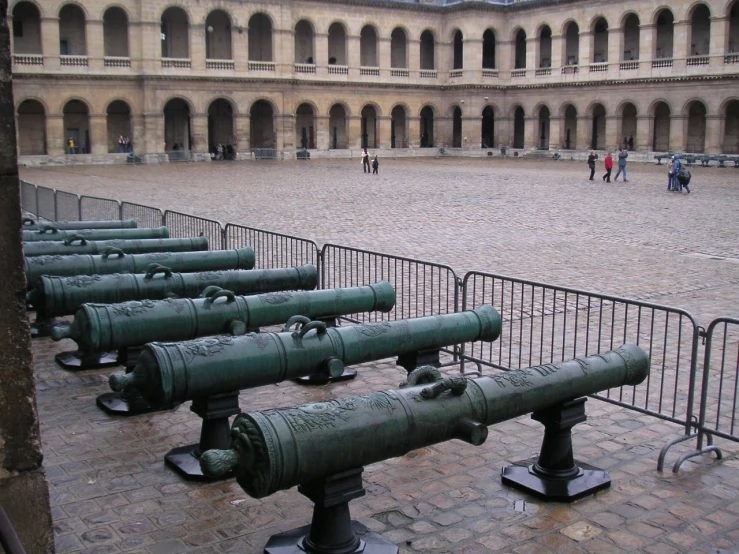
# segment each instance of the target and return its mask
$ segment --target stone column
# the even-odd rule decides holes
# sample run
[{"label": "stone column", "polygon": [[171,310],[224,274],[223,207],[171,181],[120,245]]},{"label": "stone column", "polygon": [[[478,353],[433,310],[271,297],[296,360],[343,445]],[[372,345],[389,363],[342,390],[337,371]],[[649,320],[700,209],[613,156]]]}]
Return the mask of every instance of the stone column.
[{"label": "stone column", "polygon": [[464,76],[464,81],[479,83],[482,77],[482,38],[464,38],[464,54],[463,58]]},{"label": "stone column", "polygon": [[614,151],[620,149],[623,141],[620,139],[618,131],[621,115],[606,115],[605,136],[605,149]]},{"label": "stone column", "polygon": [[189,57],[191,61],[191,66],[192,70],[201,71],[205,71],[205,59],[206,53],[205,42],[206,38],[205,23],[191,25],[189,29]]},{"label": "stone column", "polygon": [[[165,151],[164,144],[164,115],[160,112],[153,112],[149,113],[145,112],[143,116],[145,132],[143,144],[145,153],[162,153]],[[142,140],[139,138],[139,151],[141,151]]]},{"label": "stone column", "polygon": [[46,130],[47,152],[48,156],[59,156],[66,153],[66,141],[63,114],[47,114],[46,119]]},{"label": "stone column", "polygon": [[20,235],[21,220],[14,105],[12,90],[10,36],[7,20],[8,0],[0,0],[0,122],[0,181],[0,256],[3,261],[3,285],[0,289],[0,352],[0,442],[3,451],[0,460],[0,500],[27,553],[54,553],[54,545],[48,488],[42,463],[41,443],[36,406],[34,374],[30,346],[30,337],[25,305],[26,284],[22,243]]},{"label": "stone column", "polygon": [[191,122],[192,144],[189,146],[192,152],[208,152],[208,114],[191,114]]},{"label": "stone column", "polygon": [[286,155],[289,154],[291,158],[295,150],[295,119],[293,115],[289,113],[275,116],[277,150],[285,151]]},{"label": "stone column", "polygon": [[130,138],[134,152],[141,153],[145,151],[146,141],[146,135],[145,120],[142,114],[134,114],[132,117],[132,135]]},{"label": "stone column", "polygon": [[549,131],[549,150],[558,150],[563,147],[562,126],[565,118],[557,116],[550,116]]},{"label": "stone column", "polygon": [[464,112],[462,119],[462,146],[471,148],[472,149],[477,149],[481,148],[482,119],[480,113],[468,113]]},{"label": "stone column", "polygon": [[103,20],[86,20],[86,51],[88,58],[88,68],[100,71],[104,69],[104,39]]},{"label": "stone column", "polygon": [[409,147],[417,149],[420,148],[420,132],[421,127],[420,122],[420,117],[418,116],[409,115],[408,124],[408,135],[407,139],[409,144]]},{"label": "stone column", "polygon": [[689,36],[690,26],[690,21],[680,21],[674,23],[673,48],[673,70],[683,71],[686,66],[686,57],[693,53],[690,50],[690,40]]},{"label": "stone column", "polygon": [[576,139],[578,144],[576,148],[579,150],[591,150],[592,142],[592,117],[583,113],[581,116],[578,111],[577,122],[577,135]]},{"label": "stone column", "polygon": [[236,144],[233,145],[239,152],[243,153],[249,151],[250,147],[250,126],[251,118],[249,112],[245,113],[239,113],[235,115],[235,122]]},{"label": "stone column", "polygon": [[316,65],[317,76],[327,77],[328,73],[328,33],[315,33],[315,42],[314,61]]},{"label": "stone column", "polygon": [[686,148],[686,142],[685,129],[688,117],[686,116],[675,114],[670,117],[670,127],[669,150],[671,151],[684,152]]},{"label": "stone column", "polygon": [[652,137],[653,127],[653,117],[646,115],[637,116],[637,126],[635,140],[635,149],[638,151],[651,151],[653,143]]},{"label": "stone column", "polygon": [[513,132],[514,119],[509,115],[504,115],[495,118],[495,140],[499,148],[500,147],[511,147],[512,145],[514,133]]},{"label": "stone column", "polygon": [[330,150],[330,119],[328,115],[322,116],[317,115],[313,118],[316,126],[316,146],[318,150]]},{"label": "stone column", "polygon": [[538,149],[539,144],[538,135],[538,122],[539,120],[538,115],[524,116],[524,149]]},{"label": "stone column", "polygon": [[360,75],[360,63],[361,59],[360,54],[360,36],[347,36],[347,61],[349,77],[354,78],[358,78]]},{"label": "stone column", "polygon": [[60,67],[60,46],[59,19],[56,17],[43,17],[40,22],[40,27],[42,46],[42,50],[44,57],[44,67],[45,71],[52,70],[58,70]]},{"label": "stone column", "polygon": [[412,77],[416,78],[420,69],[420,38],[409,38],[407,42],[408,54],[408,64],[410,73]]},{"label": "stone column", "polygon": [[237,73],[242,73],[248,71],[248,31],[247,27],[237,27],[232,29],[232,54],[234,61],[234,68]]},{"label": "stone column", "polygon": [[90,132],[90,139],[91,143],[90,148],[90,153],[96,155],[103,155],[108,153],[107,136],[107,118],[106,114],[92,114],[89,116]]},{"label": "stone column", "polygon": [[388,149],[391,148],[392,124],[392,117],[388,115],[378,117],[378,133],[377,142],[378,148],[384,148]]},{"label": "stone column", "polygon": [[722,152],[722,127],[723,122],[720,114],[714,115],[706,115],[706,126],[705,147],[706,153],[714,155]]},{"label": "stone column", "polygon": [[644,24],[639,27],[640,36],[639,41],[639,51],[640,69],[651,69],[651,62],[655,56],[654,44],[656,40],[656,27],[651,24]]},{"label": "stone column", "polygon": [[616,27],[608,28],[608,52],[609,72],[617,71],[619,68],[619,64],[622,60],[623,52],[623,29]]},{"label": "stone column", "polygon": [[[129,45],[132,58],[132,69],[137,67],[144,71],[153,72],[161,72],[161,26],[159,20],[152,22],[142,22],[134,33],[135,27],[129,23],[129,28],[131,29]],[[140,36],[141,45],[136,44],[135,36]],[[135,58],[141,61],[135,61]]]},{"label": "stone column", "polygon": [[526,45],[526,67],[528,74],[533,76],[536,68],[538,67],[537,60],[540,43],[539,37],[531,37],[527,38]]},{"label": "stone column", "polygon": [[589,71],[586,68],[592,63],[593,57],[593,41],[594,39],[592,31],[581,31],[579,37],[579,58],[578,62],[581,73]]},{"label": "stone column", "polygon": [[728,33],[729,21],[727,17],[723,16],[710,18],[710,41],[709,52],[711,57],[709,62],[712,67],[722,67],[724,64],[724,57],[728,50]]},{"label": "stone column", "polygon": [[563,35],[552,35],[551,56],[551,66],[553,69],[553,74],[560,74],[559,68],[564,65],[563,62],[563,50],[565,45],[565,41]]},{"label": "stone column", "polygon": [[348,148],[356,150],[361,149],[361,115],[356,115],[352,116],[347,116],[348,131],[347,144]]},{"label": "stone column", "polygon": [[516,43],[509,41],[500,41],[496,43],[496,66],[499,70],[499,74],[501,78],[505,77],[506,79],[510,77],[510,70],[514,67],[513,50]]},{"label": "stone column", "polygon": [[380,69],[380,79],[383,80],[390,78],[391,60],[391,40],[389,36],[387,37],[378,38],[378,65]]}]

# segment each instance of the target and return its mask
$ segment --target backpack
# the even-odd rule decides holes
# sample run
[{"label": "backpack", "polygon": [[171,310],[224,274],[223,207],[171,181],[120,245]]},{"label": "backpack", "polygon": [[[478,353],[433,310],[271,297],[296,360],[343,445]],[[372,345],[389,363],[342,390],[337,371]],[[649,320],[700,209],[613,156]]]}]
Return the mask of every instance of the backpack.
[{"label": "backpack", "polygon": [[677,172],[677,179],[680,184],[684,186],[689,184],[691,179],[691,174],[687,168],[683,167]]}]

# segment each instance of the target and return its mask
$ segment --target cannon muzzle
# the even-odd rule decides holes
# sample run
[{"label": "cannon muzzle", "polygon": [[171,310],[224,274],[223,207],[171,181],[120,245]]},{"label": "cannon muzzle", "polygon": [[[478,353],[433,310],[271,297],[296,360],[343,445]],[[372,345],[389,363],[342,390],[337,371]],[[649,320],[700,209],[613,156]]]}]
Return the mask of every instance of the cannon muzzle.
[{"label": "cannon muzzle", "polygon": [[153,405],[167,405],[209,395],[250,388],[316,374],[336,375],[346,366],[424,350],[475,341],[495,341],[501,333],[501,317],[491,306],[483,305],[474,310],[412,319],[330,328],[320,321],[309,322],[299,332],[263,333],[234,337],[222,336],[178,343],[152,343],[145,346],[133,371],[129,374],[110,376],[110,386],[115,391],[134,389]]},{"label": "cannon muzzle", "polygon": [[53,232],[53,229],[66,230],[91,229],[115,229],[138,228],[137,220],[131,219],[126,220],[96,221],[61,221],[46,223],[39,223],[30,218],[23,220],[21,230],[39,230],[44,229],[48,232]]},{"label": "cannon muzzle", "polygon": [[245,413],[235,419],[231,433],[231,449],[227,451],[212,450],[202,454],[201,464],[204,474],[213,476],[235,469],[239,485],[252,497],[261,498],[289,488],[407,453],[413,450],[456,438],[477,445],[487,438],[487,426],[525,414],[545,410],[577,398],[615,387],[638,384],[648,376],[650,364],[647,354],[638,346],[624,345],[614,351],[555,364],[548,364],[469,380],[460,375],[440,379],[440,375],[430,384],[414,385],[413,373],[406,388],[287,408]]}]

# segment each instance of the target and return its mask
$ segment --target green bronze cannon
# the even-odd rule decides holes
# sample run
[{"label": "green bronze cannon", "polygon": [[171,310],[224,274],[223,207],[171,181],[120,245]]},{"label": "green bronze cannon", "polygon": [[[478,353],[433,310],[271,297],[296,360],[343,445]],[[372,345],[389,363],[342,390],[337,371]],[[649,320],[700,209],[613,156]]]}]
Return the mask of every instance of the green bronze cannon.
[{"label": "green bronze cannon", "polygon": [[137,221],[133,219],[123,220],[99,221],[62,221],[43,223],[39,223],[32,219],[28,218],[23,220],[21,230],[36,230],[48,228],[63,230],[90,229],[129,229],[138,227]]},{"label": "green bronze cannon", "polygon": [[81,275],[68,277],[41,276],[32,290],[27,295],[29,301],[35,308],[39,317],[45,318],[74,314],[83,303],[117,303],[134,300],[157,300],[171,297],[196,298],[209,286],[215,286],[230,290],[237,294],[250,294],[286,290],[313,290],[317,284],[317,269],[309,264],[298,267],[258,270],[240,270],[187,273],[175,273],[165,266],[155,265],[144,274]]},{"label": "green bronze cannon", "polygon": [[[376,311],[389,312],[395,306],[395,291],[388,282],[382,281],[375,284],[361,287],[307,291],[288,291],[249,296],[235,296],[229,291],[218,291],[206,298],[132,302],[109,305],[85,304],[78,311],[71,326],[57,327],[51,331],[53,340],[69,337],[77,342],[80,350],[88,353],[130,347],[160,340],[184,340],[226,332],[235,335],[243,335],[247,330],[287,322],[288,327],[295,322],[307,323],[311,319],[332,320],[341,315]],[[98,396],[97,405],[110,413],[129,415],[153,411],[151,406],[142,398],[134,394],[115,392]],[[341,378],[352,379],[356,372],[348,370]],[[82,359],[88,358],[91,354],[79,354]]]},{"label": "green bronze cannon", "polygon": [[255,254],[253,249],[249,248],[234,250],[217,250],[197,252],[156,252],[145,254],[124,254],[119,248],[109,248],[100,255],[63,255],[29,257],[25,258],[26,277],[29,288],[42,275],[65,276],[88,275],[100,275],[116,273],[145,273],[153,263],[163,265],[177,272],[209,271],[235,269],[252,269],[255,264]]},{"label": "green bronze cannon", "polygon": [[228,416],[239,413],[237,391],[316,374],[339,377],[347,366],[423,350],[481,340],[492,341],[497,339],[501,330],[501,317],[492,307],[484,305],[474,310],[412,319],[330,328],[320,321],[307,322],[299,332],[253,333],[238,337],[224,336],[177,343],[152,343],[145,346],[133,371],[124,375],[111,375],[110,384],[114,391],[139,392],[153,406],[193,401],[191,409],[203,418],[200,444],[175,449],[165,456],[166,461],[187,477],[203,478],[197,463],[197,452],[219,445],[223,449],[228,441]]},{"label": "green bronze cannon", "polygon": [[93,241],[83,238],[64,241],[43,241],[24,244],[24,255],[28,257],[48,255],[95,254],[100,254],[110,247],[117,248],[126,253],[174,252],[193,251],[208,251],[208,242],[207,237],[194,237],[190,238],[146,239],[125,240],[117,239],[101,241]]},{"label": "green bronze cannon", "polygon": [[361,476],[363,466],[407,454],[413,450],[456,438],[477,446],[486,442],[488,426],[529,413],[546,427],[539,460],[516,466],[520,471],[503,470],[504,482],[522,487],[516,480],[525,474],[528,480],[539,483],[528,490],[550,500],[571,501],[610,486],[607,472],[578,466],[572,455],[571,427],[585,420],[583,396],[616,387],[640,384],[649,374],[650,362],[646,353],[638,346],[624,345],[617,349],[599,355],[471,379],[458,375],[444,378],[437,369],[424,367],[410,374],[407,388],[311,404],[242,414],[234,420],[230,450],[204,452],[200,460],[205,475],[219,476],[235,470],[238,483],[249,495],[258,499],[295,486],[315,503],[312,525],[271,537],[265,553],[293,545],[312,553],[355,552],[361,539],[368,542],[368,529],[350,520],[348,502],[363,495]]},{"label": "green bronze cannon", "polygon": [[167,227],[163,226],[156,228],[94,229],[62,230],[51,227],[44,228],[37,230],[22,230],[22,240],[27,244],[32,242],[49,241],[69,241],[82,239],[99,241],[115,239],[126,240],[169,238],[169,231]]}]

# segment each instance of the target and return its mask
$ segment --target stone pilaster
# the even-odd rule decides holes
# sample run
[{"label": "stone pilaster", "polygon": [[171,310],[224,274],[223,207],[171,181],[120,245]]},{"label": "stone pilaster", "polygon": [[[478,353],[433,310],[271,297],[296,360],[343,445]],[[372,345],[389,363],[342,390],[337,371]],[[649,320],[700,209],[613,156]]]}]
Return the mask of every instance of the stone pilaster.
[{"label": "stone pilaster", "polygon": [[89,153],[97,155],[108,154],[107,133],[107,119],[106,114],[92,114],[89,116],[90,132],[90,145],[88,145]]},{"label": "stone pilaster", "polygon": [[104,68],[104,36],[103,21],[89,19],[86,23],[86,51],[88,58],[88,67],[93,70],[102,71]]}]

